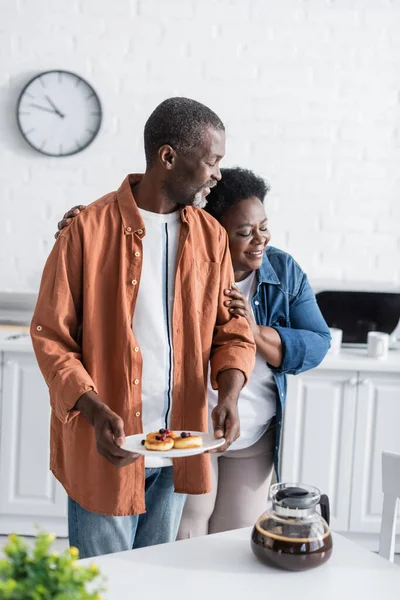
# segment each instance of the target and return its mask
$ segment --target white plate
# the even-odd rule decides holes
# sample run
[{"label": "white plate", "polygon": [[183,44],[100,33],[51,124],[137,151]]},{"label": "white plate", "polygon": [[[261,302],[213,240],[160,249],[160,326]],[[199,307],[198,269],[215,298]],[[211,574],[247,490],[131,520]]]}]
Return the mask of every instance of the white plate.
[{"label": "white plate", "polygon": [[221,446],[225,443],[225,438],[214,439],[214,435],[210,433],[191,431],[191,435],[200,435],[203,439],[203,445],[200,447],[188,449],[173,449],[165,452],[147,450],[141,443],[145,438],[147,434],[138,434],[126,437],[125,444],[121,447],[128,451],[134,452],[145,456],[165,458],[171,458],[187,457],[203,453]]}]

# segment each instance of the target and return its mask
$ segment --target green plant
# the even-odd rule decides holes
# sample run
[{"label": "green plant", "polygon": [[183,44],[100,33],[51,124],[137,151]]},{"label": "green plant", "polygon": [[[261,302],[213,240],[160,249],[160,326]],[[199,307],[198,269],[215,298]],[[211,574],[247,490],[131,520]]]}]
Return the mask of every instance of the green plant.
[{"label": "green plant", "polygon": [[[34,547],[30,548],[22,538],[14,534],[9,535],[9,540],[4,549],[5,558],[0,561],[0,600],[101,600],[100,593],[105,589],[100,585],[103,581],[96,566],[92,564],[88,567],[76,564],[79,554],[77,549],[72,547],[61,554],[49,550],[56,536],[42,532],[37,535]],[[100,579],[100,583],[96,583]]]}]

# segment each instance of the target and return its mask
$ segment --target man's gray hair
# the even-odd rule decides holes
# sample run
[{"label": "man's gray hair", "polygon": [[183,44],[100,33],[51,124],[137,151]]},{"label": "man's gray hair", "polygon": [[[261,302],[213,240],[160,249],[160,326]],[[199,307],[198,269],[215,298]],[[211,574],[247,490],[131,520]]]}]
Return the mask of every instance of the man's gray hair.
[{"label": "man's gray hair", "polygon": [[209,127],[219,130],[225,130],[224,125],[219,117],[210,109],[201,103],[194,100],[182,97],[173,97],[164,101],[155,109],[146,122],[144,130],[144,142],[147,167],[152,167],[159,148],[164,145],[169,145],[177,152],[186,153],[202,141],[205,129]]}]

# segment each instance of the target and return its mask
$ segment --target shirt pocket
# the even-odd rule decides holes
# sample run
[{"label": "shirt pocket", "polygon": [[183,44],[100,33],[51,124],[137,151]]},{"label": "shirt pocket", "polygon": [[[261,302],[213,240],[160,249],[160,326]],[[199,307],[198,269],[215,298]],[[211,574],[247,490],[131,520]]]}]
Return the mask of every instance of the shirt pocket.
[{"label": "shirt pocket", "polygon": [[195,260],[193,266],[194,270],[195,296],[195,301],[196,309],[199,314],[210,313],[210,315],[216,313],[219,295],[219,263],[210,261],[203,261]]}]

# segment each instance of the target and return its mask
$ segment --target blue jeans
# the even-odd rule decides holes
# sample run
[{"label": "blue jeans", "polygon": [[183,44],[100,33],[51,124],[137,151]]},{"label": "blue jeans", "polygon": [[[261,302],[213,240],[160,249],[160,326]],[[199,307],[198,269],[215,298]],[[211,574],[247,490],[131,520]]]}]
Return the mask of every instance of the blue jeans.
[{"label": "blue jeans", "polygon": [[72,499],[68,498],[68,517],[69,539],[70,545],[78,548],[82,558],[117,552],[175,541],[187,495],[174,493],[172,466],[154,469],[146,469],[145,495],[146,507],[147,512],[139,515],[125,516],[109,516],[91,512],[85,509]]}]

